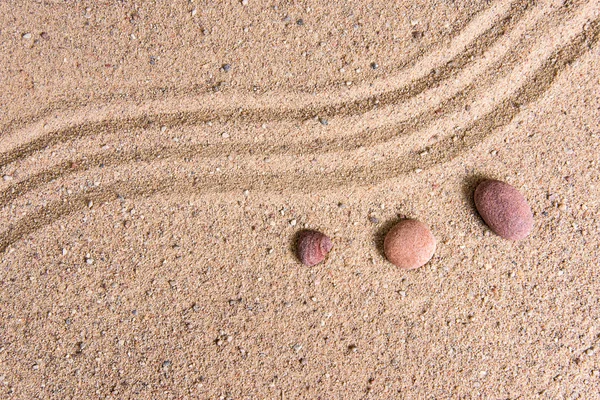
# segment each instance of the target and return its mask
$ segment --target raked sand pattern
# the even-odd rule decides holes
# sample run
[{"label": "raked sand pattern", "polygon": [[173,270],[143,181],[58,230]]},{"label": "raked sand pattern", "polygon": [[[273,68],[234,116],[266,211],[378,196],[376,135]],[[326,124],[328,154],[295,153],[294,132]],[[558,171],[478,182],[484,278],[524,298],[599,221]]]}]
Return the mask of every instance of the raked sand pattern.
[{"label": "raked sand pattern", "polygon": [[[3,5],[7,29],[3,29],[6,77],[1,106],[0,181],[0,266],[0,394],[13,398],[600,398],[599,260],[598,143],[600,139],[600,4],[596,1],[496,1],[465,5],[422,4],[421,18],[447,16],[447,34],[438,33],[435,21],[409,20],[404,42],[423,46],[404,49],[406,55],[387,67],[379,60],[399,51],[382,46],[376,61],[361,61],[360,50],[340,38],[334,53],[347,45],[348,58],[341,70],[352,69],[360,76],[341,80],[336,66],[287,75],[278,69],[262,77],[256,64],[228,85],[217,80],[237,75],[217,69],[224,61],[215,54],[197,69],[213,68],[206,83],[181,73],[181,82],[165,88],[134,85],[118,75],[106,86],[94,79],[69,75],[42,88],[22,86],[19,59],[60,32],[38,34],[31,48],[18,47],[34,35],[17,30],[27,11],[14,4]],[[490,233],[474,210],[471,191],[482,178],[506,179],[527,197],[535,216],[534,233],[524,242],[508,243]],[[402,272],[384,260],[381,241],[387,230],[405,215],[428,222],[439,244],[432,261],[418,271]],[[190,6],[193,18],[221,11],[228,30],[221,40],[227,43],[238,23],[226,16],[233,12],[265,22],[264,11],[282,13],[285,26],[323,36],[337,7],[318,3],[301,7],[306,18],[287,17],[286,6],[252,2]],[[316,228],[331,236],[335,248],[324,264],[303,267],[294,256],[293,235],[303,228]],[[382,2],[350,14],[362,31],[379,30],[376,14],[392,7]],[[114,28],[92,14],[111,11],[98,6],[72,10],[107,35]],[[278,65],[279,55],[258,43],[246,53]],[[28,10],[34,16],[45,12],[59,21],[67,6],[48,5]],[[165,9],[126,12],[130,22],[161,17]],[[158,67],[156,79],[168,80],[174,69]],[[307,32],[288,42],[308,45],[312,40]],[[195,49],[192,41],[179,47],[182,57]],[[65,32],[85,34],[84,27],[65,26]],[[301,71],[306,52],[294,56]],[[271,26],[263,37],[275,37],[279,32]],[[412,2],[396,5],[410,14]],[[274,84],[294,74],[296,81]],[[310,24],[321,14],[323,25]],[[259,91],[253,81],[267,81]]]}]

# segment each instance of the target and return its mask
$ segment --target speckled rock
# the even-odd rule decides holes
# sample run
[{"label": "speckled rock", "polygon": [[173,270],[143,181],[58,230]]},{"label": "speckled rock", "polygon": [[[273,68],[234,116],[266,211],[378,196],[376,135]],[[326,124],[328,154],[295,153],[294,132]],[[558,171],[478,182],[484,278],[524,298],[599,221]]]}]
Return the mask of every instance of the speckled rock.
[{"label": "speckled rock", "polygon": [[410,270],[420,267],[427,263],[432,257],[436,248],[436,241],[430,229],[423,223],[417,220],[411,219],[405,219],[396,224],[387,234],[384,241],[384,251],[388,260],[399,268]]},{"label": "speckled rock", "polygon": [[502,237],[511,240],[521,240],[528,236],[532,231],[534,221],[531,209],[524,196],[516,189],[510,185],[504,182],[496,180],[487,180],[480,183],[477,187],[474,194],[474,202],[479,213],[483,219],[493,232]]},{"label": "speckled rock", "polygon": [[312,266],[322,262],[333,247],[333,244],[329,237],[320,232],[312,230],[304,230],[299,233],[297,239],[297,254],[300,261],[307,266]]}]

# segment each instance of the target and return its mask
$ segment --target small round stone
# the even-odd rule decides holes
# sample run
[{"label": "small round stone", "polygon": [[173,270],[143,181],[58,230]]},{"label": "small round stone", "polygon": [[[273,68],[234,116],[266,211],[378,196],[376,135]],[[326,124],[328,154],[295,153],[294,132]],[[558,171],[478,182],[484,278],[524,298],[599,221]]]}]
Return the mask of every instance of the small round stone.
[{"label": "small round stone", "polygon": [[524,196],[515,188],[504,182],[496,180],[487,180],[480,183],[477,187],[474,194],[474,202],[479,213],[485,222],[494,233],[506,239],[513,240],[520,240],[525,238],[532,232],[534,222],[532,211]]},{"label": "small round stone", "polygon": [[384,241],[384,251],[388,260],[399,268],[410,270],[420,267],[427,263],[432,257],[436,248],[436,240],[429,228],[423,223],[417,220],[411,219],[405,219],[396,224],[387,234]]},{"label": "small round stone", "polygon": [[326,257],[333,247],[333,244],[329,237],[320,232],[313,230],[304,230],[299,233],[297,239],[297,253],[298,257],[303,264],[309,266],[313,266],[323,261]]}]

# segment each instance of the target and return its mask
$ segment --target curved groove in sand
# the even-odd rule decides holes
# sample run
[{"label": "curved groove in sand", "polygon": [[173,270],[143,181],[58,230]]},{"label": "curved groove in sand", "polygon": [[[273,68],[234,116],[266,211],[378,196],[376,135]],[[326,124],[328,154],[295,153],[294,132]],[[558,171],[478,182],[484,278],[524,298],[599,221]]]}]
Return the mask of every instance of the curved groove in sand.
[{"label": "curved groove in sand", "polygon": [[134,184],[130,181],[118,181],[106,186],[73,195],[68,198],[51,202],[40,210],[21,219],[0,234],[0,251],[4,251],[21,238],[68,215],[86,208],[90,200],[99,205],[120,196],[129,197],[139,197],[150,196],[162,193],[171,193],[176,189],[178,193],[214,193],[234,191],[243,188],[265,191],[309,191],[324,190],[351,184],[360,185],[373,185],[394,177],[413,171],[417,166],[424,169],[445,163],[458,157],[467,149],[472,149],[483,142],[499,130],[511,122],[520,111],[521,107],[536,101],[550,88],[560,72],[596,45],[600,37],[600,18],[590,23],[587,29],[578,35],[568,44],[555,51],[543,64],[541,68],[514,94],[500,103],[496,108],[468,126],[463,132],[457,144],[448,137],[430,148],[435,157],[423,162],[407,155],[403,159],[381,162],[369,167],[362,166],[341,170],[328,174],[315,174],[309,177],[304,174],[257,174],[248,179],[248,175],[203,176],[192,179],[141,179]]},{"label": "curved groove in sand", "polygon": [[[314,140],[308,143],[275,144],[266,142],[253,144],[251,150],[263,156],[311,154],[315,155],[330,152],[352,151],[365,146],[373,146],[410,135],[431,124],[434,120],[449,115],[475,100],[473,95],[475,86],[479,92],[492,92],[487,85],[490,81],[495,81],[496,77],[484,76],[478,81],[472,82],[465,88],[433,109],[424,111],[419,114],[392,126],[386,126],[365,131],[341,138]],[[167,158],[183,159],[188,158],[211,158],[230,153],[244,156],[249,150],[241,144],[233,144],[200,144],[181,146],[164,146],[126,152],[89,154],[77,159],[64,161],[10,186],[0,193],[0,206],[4,206],[27,193],[54,180],[92,169],[99,164],[114,166],[134,162],[149,162]],[[494,63],[508,69],[522,59],[510,52]],[[529,47],[517,54],[525,57],[535,42],[530,40]],[[517,75],[530,75],[525,71],[517,71]],[[562,25],[575,25],[570,20]],[[551,30],[553,26],[547,26],[545,30]],[[481,118],[478,114],[474,118]]]},{"label": "curved groove in sand", "polygon": [[[108,95],[100,95],[91,100],[88,96],[84,100],[71,98],[67,100],[58,100],[51,103],[35,114],[16,118],[8,122],[0,127],[0,132],[12,132],[23,128],[47,117],[51,114],[77,108],[81,108],[92,103],[97,104],[118,101],[115,95],[112,94]],[[493,20],[495,15],[500,14],[502,10],[495,10],[498,6],[497,2],[489,2],[484,8],[469,17],[460,25],[453,28],[447,40],[443,43],[434,44],[432,51],[425,53],[418,54],[414,58],[405,60],[402,64],[392,68],[393,74],[399,74],[410,68],[414,68],[416,64],[426,57],[430,56],[433,52],[438,53],[447,48],[451,47],[454,40],[457,36],[462,35],[464,30],[477,18],[484,16],[486,20]],[[165,87],[163,86],[140,90],[137,86],[127,88],[127,93],[121,95],[123,101],[126,97],[130,102],[138,102],[158,99],[163,96],[168,95],[177,98],[196,96],[203,94],[197,87],[189,88]],[[308,91],[300,89],[300,93]],[[335,86],[335,81],[332,85],[326,86]],[[342,84],[345,82],[336,82]]]},{"label": "curved groove in sand", "polygon": [[[32,139],[30,134],[18,133],[29,141],[0,154],[0,168],[49,146],[88,136],[100,131],[111,132],[127,129],[146,128],[154,124],[170,126],[190,126],[213,120],[226,119],[248,122],[260,123],[279,120],[304,120],[317,116],[346,116],[363,114],[375,108],[393,104],[407,100],[454,77],[480,56],[519,22],[532,2],[528,0],[518,0],[508,6],[503,4],[489,11],[490,15],[483,15],[474,22],[475,27],[468,27],[460,36],[474,35],[470,31],[478,28],[479,19],[484,24],[482,33],[475,33],[476,37],[467,39],[468,45],[461,46],[463,40],[459,40],[458,47],[465,47],[463,51],[453,56],[441,66],[429,65],[416,65],[414,75],[421,76],[405,84],[393,84],[394,79],[389,79],[373,84],[381,89],[382,93],[361,97],[365,88],[354,90],[358,98],[340,102],[327,100],[328,103],[316,106],[305,106],[302,100],[297,98],[268,100],[255,98],[243,99],[240,106],[205,111],[201,109],[175,112],[157,112],[152,110],[159,106],[152,104],[142,107],[135,105],[136,116],[113,117],[120,112],[112,108],[103,111],[107,118],[95,121],[83,121],[65,128],[59,128]],[[264,104],[258,108],[242,108],[246,100]],[[277,104],[287,104],[288,108],[274,108],[264,105],[265,101]],[[503,10],[503,6],[509,9],[498,17],[497,13]],[[300,104],[299,108],[290,108],[289,104]],[[321,94],[328,100],[332,95]],[[39,126],[35,126],[31,129],[44,130]],[[339,92],[332,97],[339,98]],[[395,79],[402,81],[402,77]],[[314,100],[311,96],[308,100]]]}]

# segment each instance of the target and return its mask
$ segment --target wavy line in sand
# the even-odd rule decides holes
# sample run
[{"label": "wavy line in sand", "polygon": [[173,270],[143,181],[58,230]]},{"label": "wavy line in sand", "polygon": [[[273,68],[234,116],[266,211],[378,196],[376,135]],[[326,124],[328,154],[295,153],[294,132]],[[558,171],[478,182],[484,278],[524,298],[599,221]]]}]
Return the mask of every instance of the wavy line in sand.
[{"label": "wavy line in sand", "polygon": [[47,147],[92,135],[97,132],[116,132],[122,130],[147,128],[155,124],[170,126],[189,126],[220,119],[238,120],[243,122],[262,123],[277,120],[305,120],[317,116],[346,116],[362,114],[376,108],[404,101],[453,77],[490,47],[510,29],[514,27],[529,7],[531,1],[522,0],[512,3],[508,12],[501,17],[499,21],[476,38],[471,43],[464,51],[436,70],[435,74],[428,74],[411,82],[409,85],[391,90],[383,93],[352,101],[293,109],[275,109],[271,108],[249,109],[232,109],[220,111],[199,111],[171,112],[103,120],[83,123],[50,132],[31,141],[0,154],[0,167],[30,155]]},{"label": "wavy line in sand", "polygon": [[[109,95],[105,96],[100,96],[92,100],[87,97],[83,100],[76,100],[70,99],[56,102],[46,107],[35,114],[30,116],[17,118],[0,127],[0,132],[15,131],[58,112],[65,111],[75,108],[81,108],[90,104],[90,102],[105,102],[117,100],[115,95]],[[406,61],[397,73],[402,72],[406,69],[415,68],[415,66],[420,60],[429,56],[433,53],[438,53],[447,48],[453,48],[452,44],[455,38],[463,34],[474,20],[493,21],[499,15],[503,14],[505,4],[497,1],[491,2],[486,7],[470,17],[460,26],[453,30],[450,40],[450,45],[439,44],[430,52],[421,54],[414,59]],[[141,94],[129,93],[126,95],[129,100],[137,103],[159,98],[169,93],[176,94],[178,99],[191,95],[199,95],[201,94],[196,88],[187,89],[183,88],[161,88],[146,89],[142,90]],[[514,4],[533,4],[533,1],[521,1]],[[130,88],[135,91],[138,88]],[[474,37],[479,36],[475,33]]]},{"label": "wavy line in sand", "polygon": [[23,218],[0,234],[0,251],[4,251],[11,245],[23,237],[66,216],[88,207],[89,200],[99,205],[119,197],[140,197],[172,193],[216,193],[233,191],[242,188],[265,191],[310,191],[325,190],[350,184],[361,185],[374,185],[386,180],[412,171],[418,166],[425,169],[451,161],[462,154],[464,150],[473,148],[484,141],[495,132],[510,123],[520,111],[521,107],[537,100],[550,88],[560,72],[592,48],[600,39],[600,19],[592,21],[586,31],[580,34],[570,43],[557,51],[544,64],[532,78],[511,97],[503,101],[500,106],[473,123],[465,129],[458,143],[449,138],[439,142],[429,150],[435,156],[426,161],[408,158],[382,162],[370,167],[361,166],[328,174],[315,174],[310,177],[300,174],[279,175],[275,174],[258,174],[248,179],[248,175],[206,176],[190,179],[140,179],[134,183],[130,181],[118,181],[104,187],[73,195],[68,198],[51,202],[40,210]]},{"label": "wavy line in sand", "polygon": [[[159,159],[172,158],[184,159],[197,157],[208,158],[222,156],[229,153],[240,154],[247,153],[249,149],[242,144],[230,144],[204,145],[187,145],[183,147],[164,146],[127,152],[91,154],[74,160],[65,161],[51,168],[45,170],[9,187],[0,193],[0,206],[4,206],[22,195],[54,180],[93,168],[100,164],[107,166],[114,166],[132,162],[151,162]],[[483,92],[489,91],[486,84],[496,78],[490,76],[483,76],[483,80],[474,82],[465,89],[443,103],[435,109],[423,112],[416,116],[391,127],[384,127],[380,129],[363,131],[350,137],[313,141],[309,143],[285,144],[262,143],[254,144],[250,150],[262,156],[282,155],[317,154],[334,151],[343,151],[354,150],[360,147],[375,145],[392,138],[397,139],[418,131],[423,127],[431,124],[436,118],[447,115],[462,108],[472,100],[472,89],[476,87]],[[515,57],[514,52],[510,52],[494,64],[503,66],[508,69],[523,57]],[[529,38],[529,47],[524,49],[517,47],[523,54],[527,54],[535,42]],[[564,25],[569,25],[573,21],[567,21]],[[547,26],[546,30],[552,29],[551,25]],[[438,113],[439,109],[443,109],[443,113]]]}]

